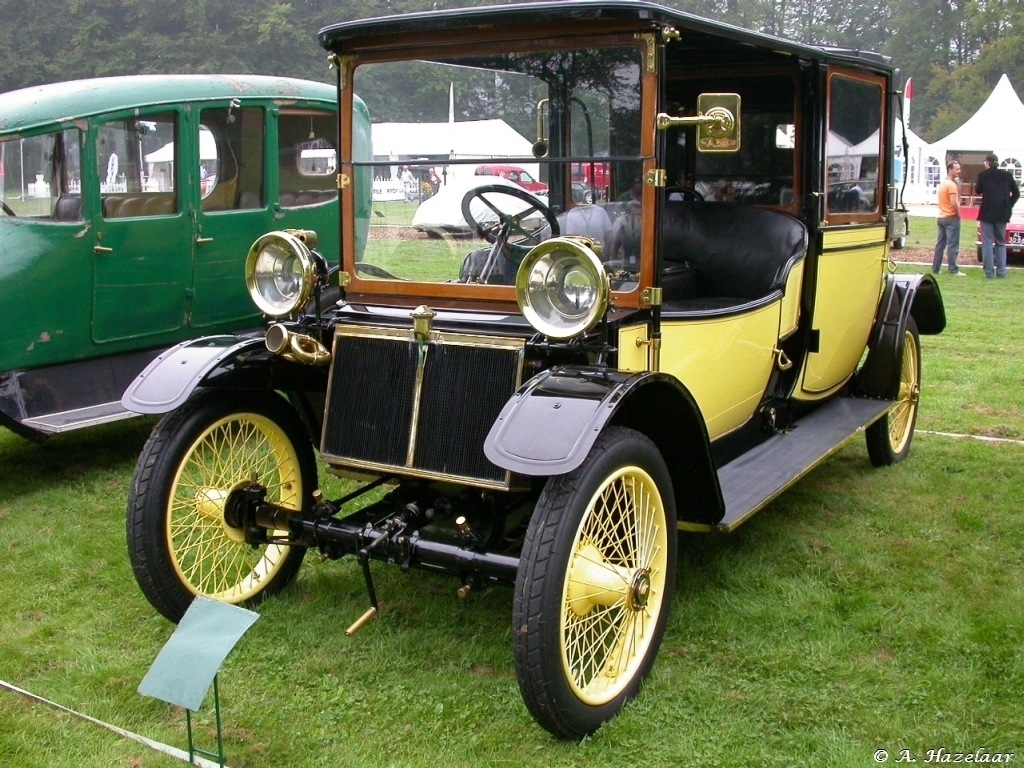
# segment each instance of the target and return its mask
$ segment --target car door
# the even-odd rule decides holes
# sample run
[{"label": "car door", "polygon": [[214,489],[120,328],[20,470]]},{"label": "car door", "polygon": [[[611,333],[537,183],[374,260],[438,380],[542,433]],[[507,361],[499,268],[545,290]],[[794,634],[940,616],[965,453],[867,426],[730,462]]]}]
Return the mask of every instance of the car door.
[{"label": "car door", "polygon": [[187,310],[193,250],[193,226],[181,198],[181,112],[177,108],[108,115],[94,122],[93,139],[101,206],[94,216],[93,232],[92,337],[96,344],[137,340],[139,347],[151,346],[174,338],[183,325]]},{"label": "car door", "polygon": [[267,109],[261,104],[243,104],[226,100],[206,105],[198,110],[191,130],[198,152],[189,159],[188,176],[191,180],[191,203],[196,216],[195,257],[189,326],[203,331],[236,329],[258,324],[258,313],[248,294],[244,277],[244,266],[249,247],[260,235],[277,227],[268,195],[267,166],[268,144]]},{"label": "car door", "polygon": [[[883,200],[873,195],[867,205],[853,204],[847,196],[826,197],[813,301],[812,327],[816,341],[806,359],[801,385],[804,393],[817,396],[829,393],[844,384],[853,373],[863,353],[875,316],[887,261],[887,235]],[[826,148],[826,165],[829,183],[837,187],[843,181],[851,190],[859,179],[884,179],[886,158],[881,152],[881,128],[885,119],[885,82],[881,77],[835,71],[829,75],[829,139]]]}]

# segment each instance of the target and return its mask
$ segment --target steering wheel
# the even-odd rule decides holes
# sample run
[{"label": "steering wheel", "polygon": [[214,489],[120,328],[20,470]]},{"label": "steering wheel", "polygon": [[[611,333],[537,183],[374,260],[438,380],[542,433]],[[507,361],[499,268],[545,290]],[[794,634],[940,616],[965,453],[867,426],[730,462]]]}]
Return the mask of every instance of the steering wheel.
[{"label": "steering wheel", "polygon": [[17,215],[4,201],[0,200],[0,207],[8,216],[13,217],[17,217]]},{"label": "steering wheel", "polygon": [[675,194],[683,201],[697,202],[704,201],[705,198],[693,188],[682,186],[665,187],[665,200],[672,200]]},{"label": "steering wheel", "polygon": [[[547,222],[552,237],[557,237],[560,233],[558,221],[548,206],[523,188],[494,184],[478,186],[468,191],[463,198],[461,205],[463,217],[471,229],[480,237],[491,243],[499,242],[500,247],[508,244],[531,247],[540,243],[547,236],[541,236],[545,227],[524,225],[525,220],[539,212]],[[513,214],[504,212],[493,200],[484,195],[505,195],[526,202],[528,207]],[[477,199],[494,214],[495,220],[485,224],[477,220],[473,214],[473,202]]]},{"label": "steering wheel", "polygon": [[357,274],[382,279],[399,280],[403,279],[392,274],[388,271],[374,264],[361,261],[357,261],[355,265],[355,270]]}]

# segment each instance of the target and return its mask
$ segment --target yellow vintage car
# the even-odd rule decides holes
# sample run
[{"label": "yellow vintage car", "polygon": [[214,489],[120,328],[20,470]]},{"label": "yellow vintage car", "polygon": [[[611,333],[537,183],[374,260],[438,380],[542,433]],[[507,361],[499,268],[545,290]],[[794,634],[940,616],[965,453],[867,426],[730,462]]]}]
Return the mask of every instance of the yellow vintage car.
[{"label": "yellow vintage car", "polygon": [[[896,274],[888,256],[900,219],[892,180],[899,77],[884,56],[803,45],[740,30],[650,3],[581,1],[453,10],[347,22],[324,28],[319,37],[338,73],[341,254],[319,252],[316,232],[283,229],[262,235],[247,253],[248,288],[268,327],[258,339],[223,335],[182,344],[149,367],[123,395],[126,408],[163,415],[139,460],[126,511],[130,557],[140,588],[160,613],[177,621],[196,595],[250,604],[288,584],[308,548],[361,562],[370,606],[348,631],[354,634],[377,610],[373,570],[382,563],[452,575],[460,598],[494,584],[515,589],[511,621],[515,667],[524,702],[539,724],[558,737],[577,740],[592,733],[633,698],[654,663],[671,606],[681,532],[731,532],[861,431],[874,466],[904,461],[911,447],[920,395],[920,336],[942,332],[946,313],[932,276]],[[392,214],[360,249],[355,226],[360,181],[370,177],[396,178],[402,165],[436,170],[447,186],[464,185],[459,207],[472,237],[418,231]],[[545,197],[473,172],[482,163],[514,164],[548,185]],[[832,203],[831,184],[871,178],[876,192],[854,205]],[[355,480],[355,490],[332,500],[319,491],[318,458],[332,472]],[[356,93],[371,113],[375,152],[359,151]],[[396,124],[411,132],[406,154],[378,150],[376,141]],[[572,195],[579,176],[602,181],[590,204]]]}]

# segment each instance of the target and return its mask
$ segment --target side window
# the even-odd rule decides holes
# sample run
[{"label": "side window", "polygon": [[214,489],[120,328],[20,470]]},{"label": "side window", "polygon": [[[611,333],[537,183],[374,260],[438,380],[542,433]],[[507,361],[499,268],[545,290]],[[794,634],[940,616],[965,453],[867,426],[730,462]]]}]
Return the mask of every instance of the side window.
[{"label": "side window", "polygon": [[96,149],[103,217],[108,218],[126,218],[174,213],[177,209],[175,190],[175,170],[178,154],[177,143],[177,117],[175,113],[160,113],[146,116],[125,118],[106,122],[98,127]]},{"label": "side window", "polygon": [[336,144],[338,132],[337,114],[328,111],[310,110],[281,110],[278,123],[279,143],[279,175],[280,203],[283,208],[321,203],[338,197],[335,176],[337,164]]},{"label": "side window", "polygon": [[880,157],[882,117],[882,88],[880,83],[833,74],[830,78],[829,99],[829,128],[827,140],[827,209],[829,213],[869,213],[878,211],[884,195],[884,189],[880,189]]},{"label": "side window", "polygon": [[199,166],[196,177],[199,181],[203,212],[209,212],[262,208],[266,205],[264,164],[265,148],[265,110],[260,107],[243,107],[231,105],[225,108],[205,109],[201,111],[199,139]]},{"label": "side window", "polygon": [[9,216],[12,211],[16,216],[65,221],[82,221],[81,180],[81,158],[82,136],[78,129],[69,129],[23,139],[12,139],[0,144],[0,200]]}]

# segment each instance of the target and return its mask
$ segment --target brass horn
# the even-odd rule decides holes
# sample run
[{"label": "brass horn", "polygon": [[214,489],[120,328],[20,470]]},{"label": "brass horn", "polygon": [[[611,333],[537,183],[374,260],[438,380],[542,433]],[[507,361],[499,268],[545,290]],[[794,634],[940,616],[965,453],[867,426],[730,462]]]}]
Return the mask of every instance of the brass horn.
[{"label": "brass horn", "polygon": [[329,351],[320,341],[306,334],[293,333],[280,323],[274,323],[268,329],[265,340],[266,347],[270,352],[295,362],[312,365],[326,365],[332,359]]}]

